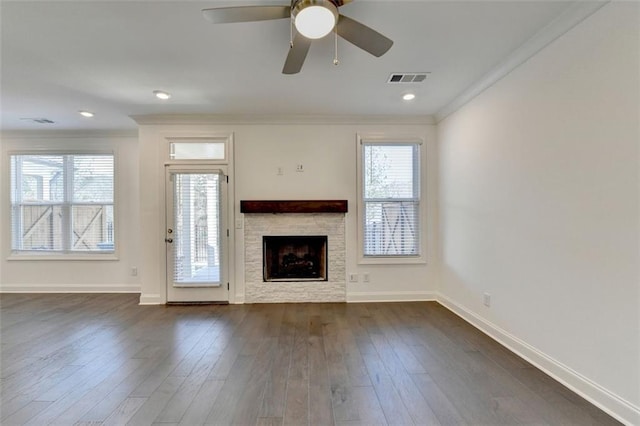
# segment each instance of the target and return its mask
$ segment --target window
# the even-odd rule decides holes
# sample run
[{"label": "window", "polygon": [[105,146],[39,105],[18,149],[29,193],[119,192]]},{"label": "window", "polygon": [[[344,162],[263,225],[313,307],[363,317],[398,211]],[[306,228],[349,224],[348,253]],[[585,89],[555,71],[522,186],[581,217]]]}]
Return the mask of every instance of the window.
[{"label": "window", "polygon": [[114,156],[102,154],[81,155],[40,154],[30,155],[11,155],[11,247],[14,253],[24,253],[35,254],[46,253],[61,254],[86,252],[103,254],[114,252]]},{"label": "window", "polygon": [[207,140],[194,139],[188,140],[170,141],[170,160],[224,160],[226,157],[226,145],[225,141]]},{"label": "window", "polygon": [[361,193],[363,209],[361,219],[363,257],[420,257],[420,144],[416,142],[374,142],[362,141],[361,164]]}]

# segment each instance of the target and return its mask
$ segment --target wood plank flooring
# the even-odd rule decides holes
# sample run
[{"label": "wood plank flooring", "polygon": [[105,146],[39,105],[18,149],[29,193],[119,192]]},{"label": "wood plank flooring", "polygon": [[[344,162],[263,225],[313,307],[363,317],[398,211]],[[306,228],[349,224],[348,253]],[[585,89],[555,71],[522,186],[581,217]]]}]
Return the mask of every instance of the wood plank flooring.
[{"label": "wood plank flooring", "polygon": [[138,294],[75,294],[43,295],[5,294],[0,296],[0,425],[199,425],[203,424],[278,425],[607,425],[620,424],[592,405],[490,339],[436,303],[214,305],[210,306],[138,306]]}]

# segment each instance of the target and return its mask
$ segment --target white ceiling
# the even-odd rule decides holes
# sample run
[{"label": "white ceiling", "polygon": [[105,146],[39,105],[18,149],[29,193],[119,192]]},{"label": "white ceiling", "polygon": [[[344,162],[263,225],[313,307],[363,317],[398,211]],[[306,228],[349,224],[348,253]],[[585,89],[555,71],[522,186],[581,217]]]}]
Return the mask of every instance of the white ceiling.
[{"label": "white ceiling", "polygon": [[[333,66],[333,39],[329,37],[313,43],[301,73],[296,75],[281,74],[289,43],[288,20],[234,24],[211,24],[202,17],[201,8],[250,4],[286,4],[288,0],[276,1],[102,1],[2,1],[0,5],[1,29],[1,109],[3,130],[34,129],[136,129],[131,115],[160,114],[288,115],[434,115],[567,9],[573,2],[551,1],[397,1],[357,0],[340,8],[341,13],[360,21],[395,41],[387,55],[376,58],[343,40],[339,42],[340,66]],[[393,85],[385,83],[392,72],[432,72],[423,84]],[[171,101],[160,101],[151,95],[156,88],[171,92]],[[20,118],[49,118],[54,124],[32,124]],[[415,92],[418,98],[410,102],[401,101],[401,95],[407,91]],[[79,117],[78,110],[94,111],[96,116],[90,119]]]}]

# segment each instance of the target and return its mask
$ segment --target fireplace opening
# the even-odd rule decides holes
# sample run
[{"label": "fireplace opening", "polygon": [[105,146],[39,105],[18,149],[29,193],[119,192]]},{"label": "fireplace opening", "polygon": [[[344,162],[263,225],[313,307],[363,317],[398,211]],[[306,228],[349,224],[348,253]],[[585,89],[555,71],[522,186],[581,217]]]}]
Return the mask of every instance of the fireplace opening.
[{"label": "fireplace opening", "polygon": [[263,236],[263,281],[328,281],[327,266],[327,236]]}]

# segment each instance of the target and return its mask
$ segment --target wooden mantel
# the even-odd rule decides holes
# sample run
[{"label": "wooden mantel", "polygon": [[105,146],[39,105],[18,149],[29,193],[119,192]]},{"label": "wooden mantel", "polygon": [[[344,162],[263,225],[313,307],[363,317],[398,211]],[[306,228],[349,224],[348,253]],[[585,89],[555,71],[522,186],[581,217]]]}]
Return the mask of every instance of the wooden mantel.
[{"label": "wooden mantel", "polygon": [[240,209],[241,213],[346,213],[348,210],[348,204],[347,200],[242,200],[240,203]]}]

